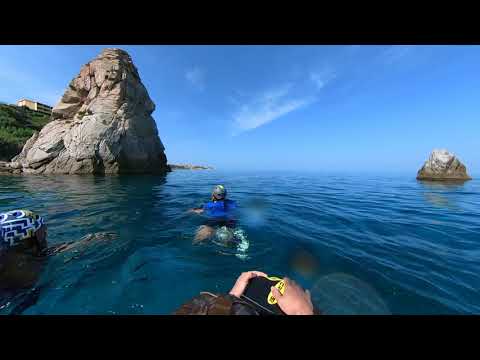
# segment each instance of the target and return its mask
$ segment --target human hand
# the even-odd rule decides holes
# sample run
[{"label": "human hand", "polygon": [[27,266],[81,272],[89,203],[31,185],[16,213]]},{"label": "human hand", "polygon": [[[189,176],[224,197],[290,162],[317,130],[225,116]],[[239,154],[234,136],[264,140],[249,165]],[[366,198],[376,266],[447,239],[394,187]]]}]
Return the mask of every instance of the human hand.
[{"label": "human hand", "polygon": [[245,289],[248,284],[249,280],[255,277],[260,276],[267,277],[267,274],[264,273],[259,271],[250,271],[246,272],[243,272],[238,278],[235,284],[229,293],[231,295],[235,296],[239,298],[243,293]]},{"label": "human hand", "polygon": [[272,294],[276,299],[278,304],[282,311],[288,315],[313,315],[313,305],[311,301],[311,296],[309,290],[305,291],[298,285],[294,281],[284,277],[285,287],[285,291],[283,296],[277,288],[271,287]]},{"label": "human hand", "polygon": [[187,211],[189,212],[187,213],[194,213],[199,214],[203,212],[203,209],[191,209]]}]

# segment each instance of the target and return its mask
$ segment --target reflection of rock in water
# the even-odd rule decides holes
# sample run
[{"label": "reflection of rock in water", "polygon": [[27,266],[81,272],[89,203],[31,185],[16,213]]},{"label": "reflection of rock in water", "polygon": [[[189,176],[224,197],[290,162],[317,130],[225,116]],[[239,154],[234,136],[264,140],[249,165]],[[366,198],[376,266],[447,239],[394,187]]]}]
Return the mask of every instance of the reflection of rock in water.
[{"label": "reflection of rock in water", "polygon": [[365,315],[374,314],[383,315],[390,314],[388,307],[378,294],[372,287],[360,280],[348,274],[337,273],[321,277],[311,289],[312,300],[324,314],[333,315]]},{"label": "reflection of rock in water", "polygon": [[466,181],[461,180],[455,181],[444,181],[440,182],[436,181],[431,181],[421,180],[417,182],[422,185],[425,189],[434,190],[458,190],[464,188],[464,185]]},{"label": "reflection of rock in water", "polygon": [[425,196],[426,200],[430,203],[435,206],[442,207],[453,207],[453,205],[449,200],[449,199],[439,194],[431,193],[426,193]]},{"label": "reflection of rock in water", "polygon": [[42,215],[48,223],[49,231],[49,245],[80,238],[86,233],[94,233],[98,231],[120,231],[123,235],[135,237],[139,234],[136,228],[139,222],[145,225],[152,234],[157,234],[159,219],[164,208],[163,195],[166,178],[162,176],[130,176],[108,177],[80,176],[28,176],[20,177],[14,182],[19,193],[28,192],[28,208],[36,211]]},{"label": "reflection of rock in water", "polygon": [[445,182],[425,181],[418,181],[424,189],[428,191],[424,195],[426,200],[433,205],[438,207],[447,208],[455,208],[456,206],[450,195],[449,197],[449,192],[454,192],[463,189],[464,185],[463,186],[464,181],[449,181]]}]

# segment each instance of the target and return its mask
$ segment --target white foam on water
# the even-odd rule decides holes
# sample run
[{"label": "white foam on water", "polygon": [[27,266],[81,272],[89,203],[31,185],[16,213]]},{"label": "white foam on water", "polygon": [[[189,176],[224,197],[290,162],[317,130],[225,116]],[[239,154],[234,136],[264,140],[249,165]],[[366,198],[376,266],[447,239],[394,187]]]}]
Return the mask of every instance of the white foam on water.
[{"label": "white foam on water", "polygon": [[244,231],[241,229],[236,229],[234,232],[234,237],[240,240],[240,241],[237,246],[237,250],[238,252],[235,256],[240,259],[244,260],[248,259],[248,255],[246,254],[250,246],[250,244],[246,236]]}]

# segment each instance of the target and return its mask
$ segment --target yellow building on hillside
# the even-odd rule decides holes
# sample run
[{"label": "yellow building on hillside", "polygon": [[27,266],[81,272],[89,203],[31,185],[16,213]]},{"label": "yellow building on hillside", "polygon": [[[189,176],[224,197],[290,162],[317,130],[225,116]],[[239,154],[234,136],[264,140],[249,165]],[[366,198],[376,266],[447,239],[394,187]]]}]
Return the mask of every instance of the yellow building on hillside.
[{"label": "yellow building on hillside", "polygon": [[46,115],[51,115],[52,111],[52,107],[49,106],[38,102],[26,99],[22,99],[17,102],[17,106],[22,107],[26,107],[34,111],[36,111]]}]

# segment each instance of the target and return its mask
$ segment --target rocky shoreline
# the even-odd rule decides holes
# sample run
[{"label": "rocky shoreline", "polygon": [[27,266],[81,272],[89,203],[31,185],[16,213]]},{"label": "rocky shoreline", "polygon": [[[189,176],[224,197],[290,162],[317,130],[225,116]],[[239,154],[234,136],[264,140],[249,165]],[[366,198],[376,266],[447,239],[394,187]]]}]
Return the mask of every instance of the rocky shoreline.
[{"label": "rocky shoreline", "polygon": [[214,170],[214,168],[209,166],[203,166],[187,164],[171,164],[167,165],[169,166],[171,170]]},{"label": "rocky shoreline", "polygon": [[0,161],[0,175],[2,175],[6,173],[10,173],[9,172],[7,164],[9,163],[2,161]]},{"label": "rocky shoreline", "polygon": [[[18,164],[4,161],[0,161],[0,175],[18,175],[23,174],[22,168],[17,168]],[[167,171],[182,170],[214,170],[214,167],[188,164],[167,164]]]}]

